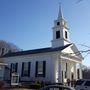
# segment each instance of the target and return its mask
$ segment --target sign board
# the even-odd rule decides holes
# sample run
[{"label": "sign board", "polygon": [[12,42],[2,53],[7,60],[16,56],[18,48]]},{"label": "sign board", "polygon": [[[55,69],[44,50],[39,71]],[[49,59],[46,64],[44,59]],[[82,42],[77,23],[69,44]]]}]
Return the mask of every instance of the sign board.
[{"label": "sign board", "polygon": [[19,74],[15,73],[12,73],[11,80],[11,85],[18,85],[19,83]]}]

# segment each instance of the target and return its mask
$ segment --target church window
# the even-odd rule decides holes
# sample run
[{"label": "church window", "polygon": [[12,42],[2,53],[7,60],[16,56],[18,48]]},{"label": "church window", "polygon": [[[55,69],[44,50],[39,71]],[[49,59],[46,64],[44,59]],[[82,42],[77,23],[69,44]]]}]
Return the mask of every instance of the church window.
[{"label": "church window", "polygon": [[18,63],[11,63],[10,70],[10,75],[11,77],[12,73],[17,73],[18,67]]},{"label": "church window", "polygon": [[28,76],[29,78],[30,74],[30,69],[31,63],[29,62],[22,62],[22,74],[20,75],[24,76]]},{"label": "church window", "polygon": [[66,72],[67,70],[67,62],[66,64]]},{"label": "church window", "polygon": [[57,22],[57,25],[60,25],[60,22]]},{"label": "church window", "polygon": [[38,77],[45,77],[46,64],[46,61],[37,61],[36,64],[36,71],[35,76]]},{"label": "church window", "polygon": [[38,63],[38,74],[43,74],[43,62],[42,61]]},{"label": "church window", "polygon": [[65,78],[67,78],[67,71],[65,71]]},{"label": "church window", "polygon": [[59,39],[60,37],[60,31],[56,31],[56,39]]},{"label": "church window", "polygon": [[66,64],[66,69],[65,74],[65,78],[67,78],[67,62]]},{"label": "church window", "polygon": [[72,81],[74,78],[74,74],[75,73],[71,72],[71,77]]},{"label": "church window", "polygon": [[65,38],[67,39],[68,38],[67,33],[67,31],[65,31]]},{"label": "church window", "polygon": [[13,73],[17,72],[18,64],[19,63],[11,63],[11,73]]},{"label": "church window", "polygon": [[80,79],[80,71],[81,70],[77,69],[77,78]]}]

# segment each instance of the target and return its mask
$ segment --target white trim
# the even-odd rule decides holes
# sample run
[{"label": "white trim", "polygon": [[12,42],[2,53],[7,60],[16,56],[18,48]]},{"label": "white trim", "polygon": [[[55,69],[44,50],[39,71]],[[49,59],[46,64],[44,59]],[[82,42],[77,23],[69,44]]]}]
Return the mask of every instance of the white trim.
[{"label": "white trim", "polygon": [[4,65],[7,66],[9,64],[4,63],[0,63],[0,65]]}]

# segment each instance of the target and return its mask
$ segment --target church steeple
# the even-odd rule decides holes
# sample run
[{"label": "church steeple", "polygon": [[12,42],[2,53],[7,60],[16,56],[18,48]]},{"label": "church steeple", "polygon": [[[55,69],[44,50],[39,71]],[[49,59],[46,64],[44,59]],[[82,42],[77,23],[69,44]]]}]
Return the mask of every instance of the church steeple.
[{"label": "church steeple", "polygon": [[61,4],[59,4],[59,8],[58,19],[64,19],[63,13],[62,10]]},{"label": "church steeple", "polygon": [[60,4],[59,8],[59,12],[58,15],[57,20],[54,21],[53,34],[52,47],[55,48],[53,47],[58,47],[63,46],[67,44],[70,44],[69,35],[68,26],[66,20],[64,18],[62,8]]}]

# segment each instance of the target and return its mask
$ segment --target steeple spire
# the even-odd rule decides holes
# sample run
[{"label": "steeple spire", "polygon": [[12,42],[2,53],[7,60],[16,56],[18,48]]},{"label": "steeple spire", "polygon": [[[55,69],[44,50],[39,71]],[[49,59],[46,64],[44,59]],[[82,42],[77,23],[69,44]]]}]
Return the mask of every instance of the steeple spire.
[{"label": "steeple spire", "polygon": [[63,13],[62,10],[61,3],[59,3],[59,8],[58,19],[64,19]]},{"label": "steeple spire", "polygon": [[54,21],[53,33],[52,46],[54,48],[64,46],[68,44],[70,44],[69,35],[68,26],[66,20],[64,18],[62,10],[61,4],[59,4],[59,11],[58,15],[57,20]]}]

